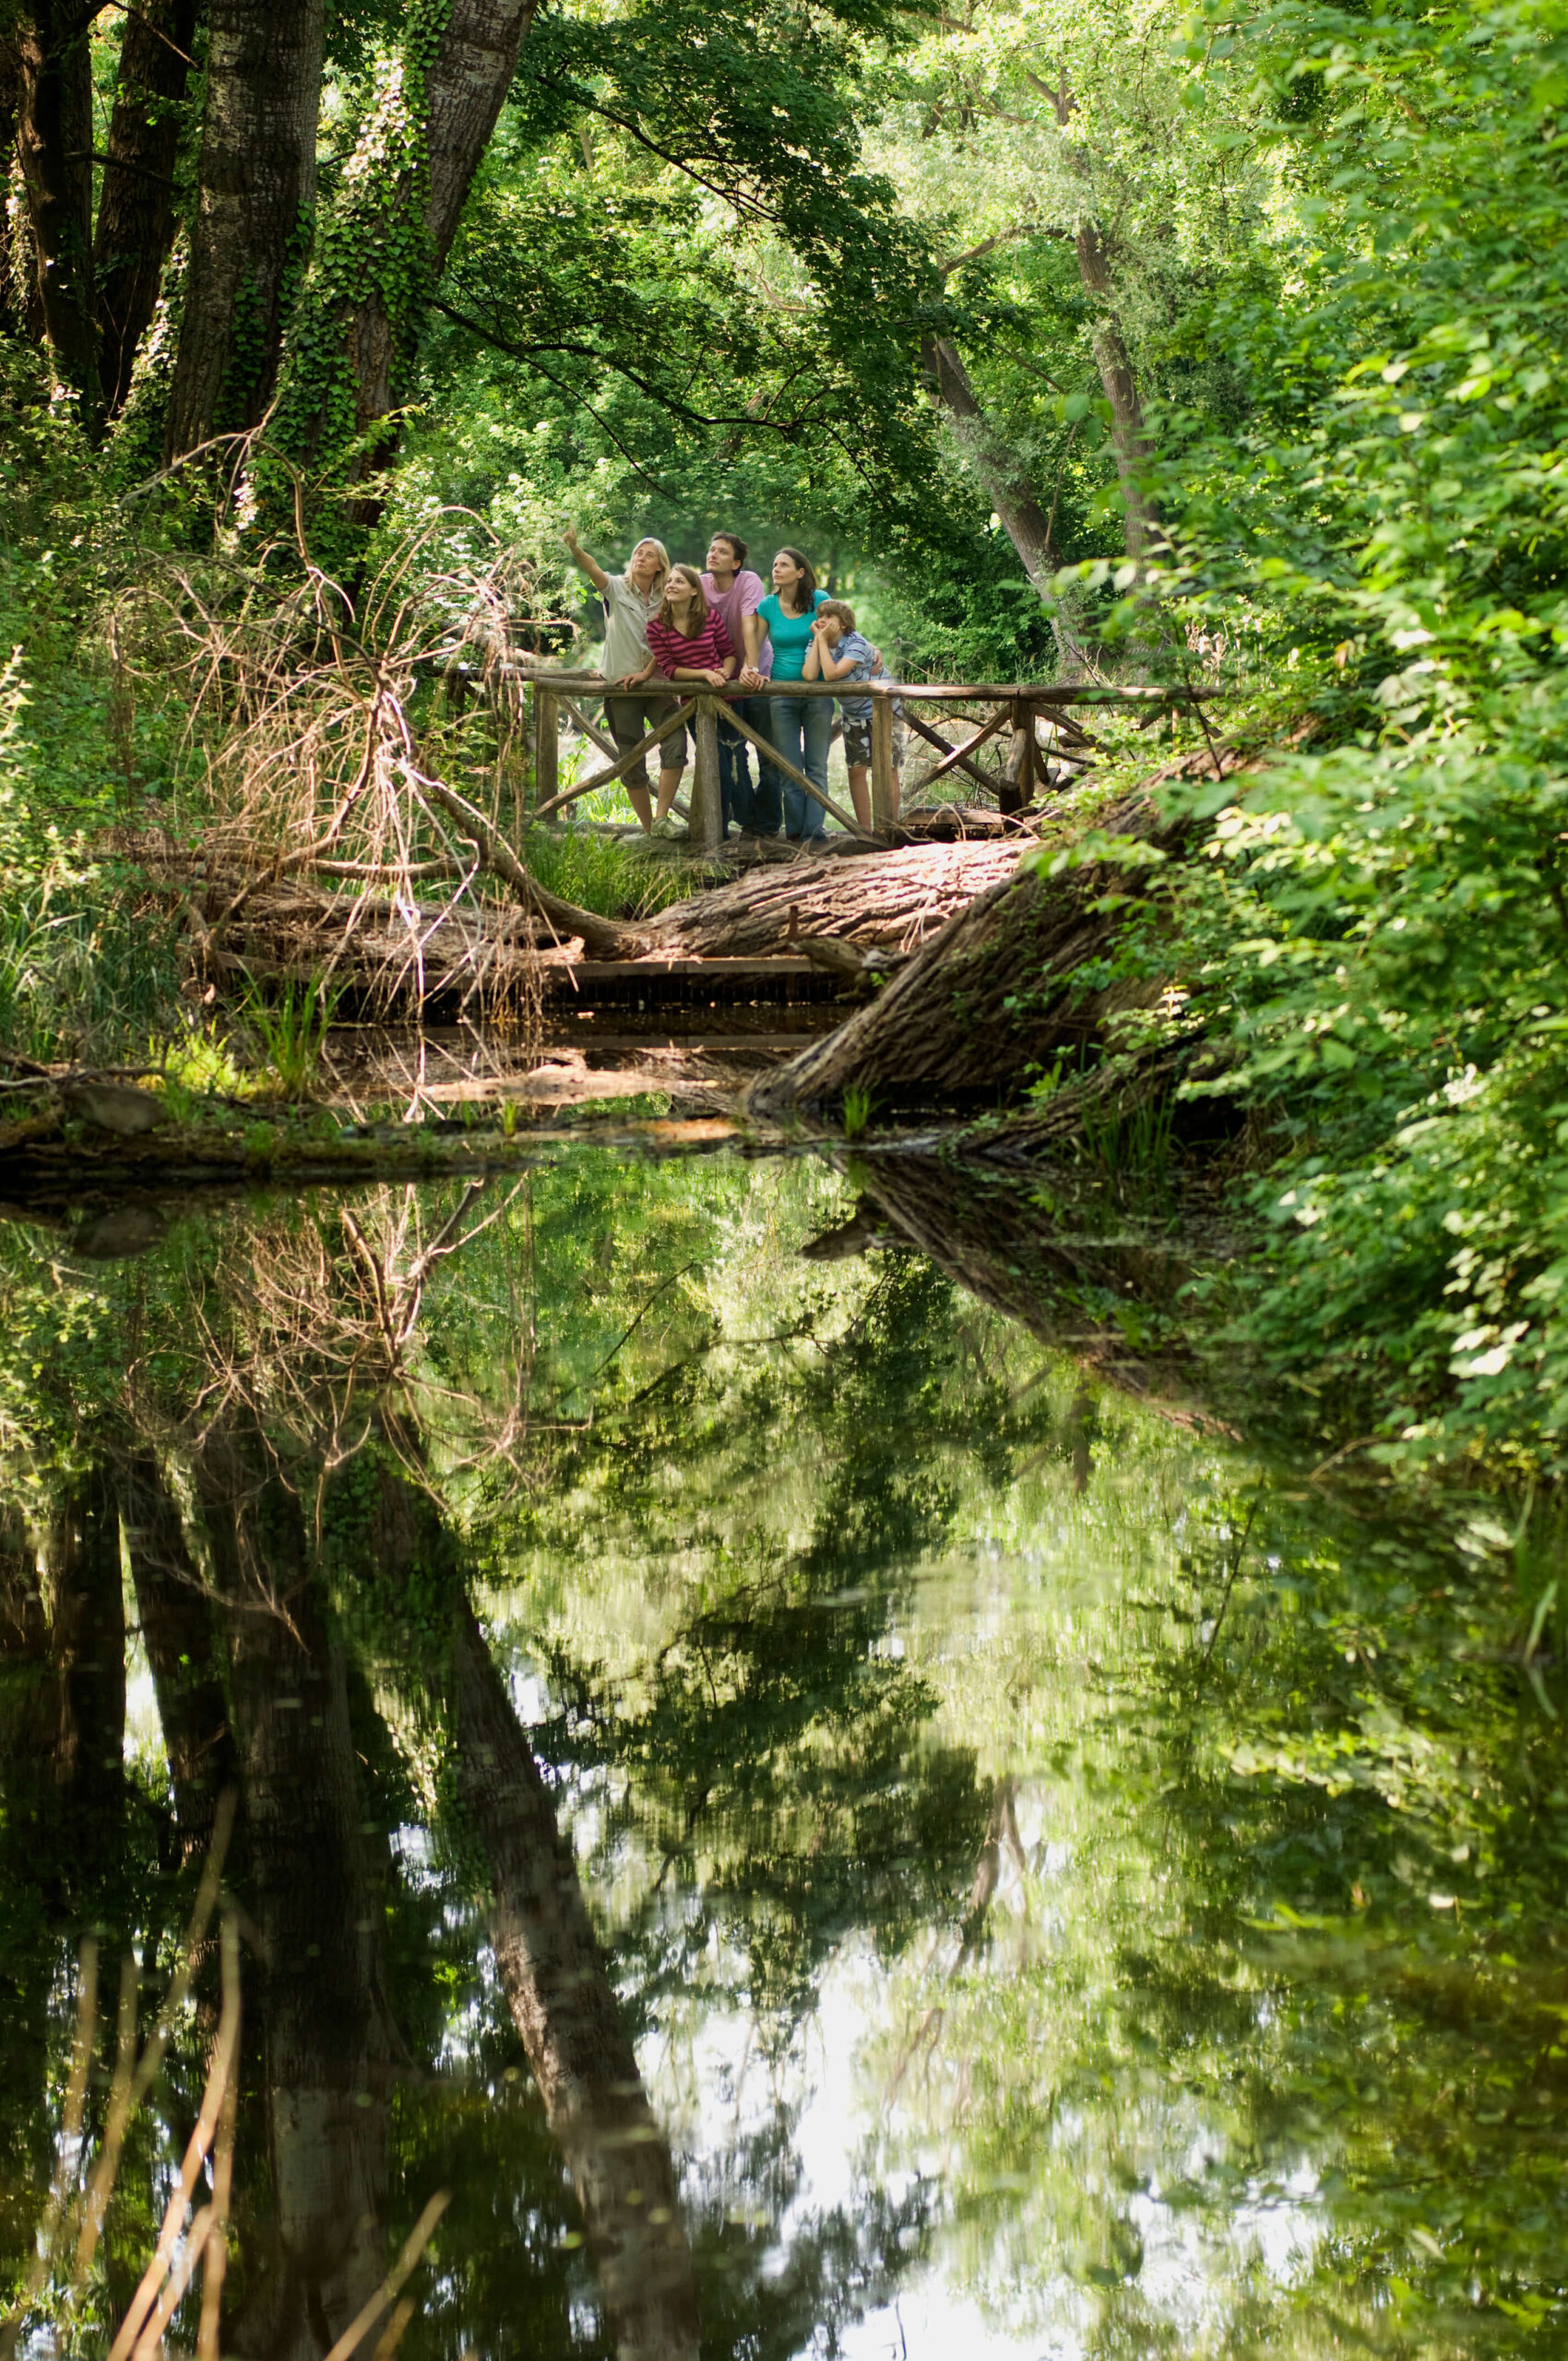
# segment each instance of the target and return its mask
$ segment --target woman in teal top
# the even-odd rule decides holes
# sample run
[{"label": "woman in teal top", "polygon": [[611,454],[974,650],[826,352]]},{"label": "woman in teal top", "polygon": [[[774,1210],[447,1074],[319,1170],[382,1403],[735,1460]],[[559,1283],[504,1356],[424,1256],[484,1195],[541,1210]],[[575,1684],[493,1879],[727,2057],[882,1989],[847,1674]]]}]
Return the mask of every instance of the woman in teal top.
[{"label": "woman in teal top", "polygon": [[[812,635],[812,619],[827,594],[817,589],[814,567],[800,550],[785,547],[777,553],[772,565],[773,594],[760,601],[756,613],[765,622],[773,650],[772,678],[775,682],[801,682]],[[832,700],[826,696],[784,695],[769,698],[772,740],[778,751],[825,793],[832,723]],[[786,836],[793,842],[825,836],[826,811],[786,776],[783,795]]]}]

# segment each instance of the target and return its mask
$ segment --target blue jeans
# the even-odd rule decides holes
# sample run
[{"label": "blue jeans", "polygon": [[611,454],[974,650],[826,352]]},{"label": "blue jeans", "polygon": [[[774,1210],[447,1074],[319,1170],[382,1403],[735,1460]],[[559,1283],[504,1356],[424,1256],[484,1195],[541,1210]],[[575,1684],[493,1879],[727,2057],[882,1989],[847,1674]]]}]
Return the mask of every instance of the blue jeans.
[{"label": "blue jeans", "polygon": [[[772,739],[779,753],[794,764],[812,782],[826,792],[827,765],[833,718],[833,700],[826,696],[805,697],[784,694],[772,698]],[[783,790],[785,834],[792,839],[819,837],[826,834],[826,812],[801,787],[786,777]]]},{"label": "blue jeans", "polygon": [[[755,808],[761,787],[754,793],[748,761],[749,742],[721,717],[718,733],[722,823],[726,835],[732,820],[741,829],[756,825]],[[728,710],[737,714],[763,737],[767,737],[766,700],[760,698],[730,699]],[[759,781],[776,777],[758,753]]]},{"label": "blue jeans", "polygon": [[[745,760],[748,742],[738,730],[727,730],[722,720],[719,726],[720,777],[726,821],[732,815],[742,827],[749,827],[763,835],[778,836],[782,824],[782,777],[757,748],[757,782],[753,789]],[[734,700],[731,706],[764,740],[773,741],[771,716],[773,700],[762,696]],[[735,786],[731,786],[731,762],[734,765]]]}]

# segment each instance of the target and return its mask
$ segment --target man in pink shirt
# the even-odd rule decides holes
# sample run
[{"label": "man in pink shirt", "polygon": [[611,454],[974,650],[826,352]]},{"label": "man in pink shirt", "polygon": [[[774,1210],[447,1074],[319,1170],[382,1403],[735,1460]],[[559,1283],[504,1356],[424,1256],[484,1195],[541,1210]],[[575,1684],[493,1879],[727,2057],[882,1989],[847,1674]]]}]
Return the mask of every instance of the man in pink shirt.
[{"label": "man in pink shirt", "polygon": [[[742,688],[758,689],[771,675],[772,652],[766,627],[755,611],[766,591],[759,575],[746,568],[747,543],[727,528],[712,534],[701,583],[710,605],[722,617],[731,643],[742,661],[737,682]],[[732,816],[744,835],[778,836],[782,826],[782,784],[778,772],[758,753],[758,781],[754,795],[746,756],[747,740],[721,720],[719,734],[721,796],[726,827]],[[755,696],[732,701],[734,710],[770,743],[769,698]]]}]

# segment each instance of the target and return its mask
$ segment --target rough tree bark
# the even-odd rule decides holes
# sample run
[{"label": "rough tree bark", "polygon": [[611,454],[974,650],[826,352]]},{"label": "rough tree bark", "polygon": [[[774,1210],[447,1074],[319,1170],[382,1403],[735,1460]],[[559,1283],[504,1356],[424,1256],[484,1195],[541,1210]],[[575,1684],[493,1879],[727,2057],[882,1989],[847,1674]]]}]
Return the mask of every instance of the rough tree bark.
[{"label": "rough tree bark", "polygon": [[[868,1090],[878,1106],[996,1101],[1060,1052],[1075,1059],[1102,1043],[1108,1017],[1158,996],[1158,979],[1134,979],[1103,988],[1079,986],[1078,970],[1102,961],[1117,931],[1117,918],[1095,906],[1118,881],[1118,872],[1095,866],[1050,880],[1035,871],[991,887],[948,921],[867,1007],[752,1086],[748,1103],[756,1113],[776,1117],[802,1107],[836,1108],[849,1088]],[[1165,850],[1178,842],[1182,824],[1165,822],[1146,797],[1136,795],[1101,819],[1111,834],[1145,836]]]},{"label": "rough tree bark", "polygon": [[1107,248],[1099,229],[1091,221],[1084,221],[1075,231],[1075,247],[1082,285],[1101,308],[1092,338],[1095,360],[1112,416],[1112,443],[1124,506],[1124,540],[1128,557],[1137,563],[1146,558],[1158,535],[1158,518],[1146,489],[1146,471],[1152,447],[1146,435],[1134,372],[1112,302],[1112,285]]},{"label": "rough tree bark", "polygon": [[649,923],[654,951],[681,955],[766,956],[785,953],[802,936],[830,936],[859,944],[910,951],[981,893],[1015,873],[1018,857],[1016,846],[978,844],[910,848],[844,860],[832,856],[755,871],[734,883],[675,905]]},{"label": "rough tree bark", "polygon": [[198,13],[197,0],[144,0],[125,20],[99,202],[93,254],[101,388],[106,411],[113,418],[127,397],[136,354],[156,307],[161,275],[174,234],[173,182],[180,127],[180,106],[184,97]]},{"label": "rough tree bark", "polygon": [[27,196],[40,312],[44,337],[60,378],[77,395],[85,422],[94,425],[100,409],[92,268],[92,104],[89,30],[96,8],[36,0],[13,31],[20,67],[16,139]]},{"label": "rough tree bark", "polygon": [[212,0],[197,201],[190,230],[190,260],[166,433],[166,457],[180,457],[219,433],[258,424],[272,399],[291,291],[308,253],[315,194],[315,149],[326,0]]},{"label": "rough tree bark", "polygon": [[1053,579],[1061,562],[1053,543],[1051,519],[1039,496],[1027,463],[1004,439],[976,397],[959,355],[946,339],[932,337],[922,340],[921,358],[925,375],[951,421],[967,461],[987,494],[1033,586],[1042,598],[1054,604]]}]

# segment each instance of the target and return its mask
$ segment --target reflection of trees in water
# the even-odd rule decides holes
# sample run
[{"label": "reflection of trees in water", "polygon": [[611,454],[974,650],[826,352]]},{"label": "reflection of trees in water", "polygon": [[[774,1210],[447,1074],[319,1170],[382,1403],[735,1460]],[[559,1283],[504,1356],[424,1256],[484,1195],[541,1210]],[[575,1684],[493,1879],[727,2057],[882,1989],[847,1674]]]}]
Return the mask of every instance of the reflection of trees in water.
[{"label": "reflection of trees in water", "polygon": [[[715,2336],[781,2354],[886,2291],[918,2249],[921,2199],[796,2222],[786,2256],[765,2262],[776,2221],[734,2223],[734,2176],[710,2205],[700,2191],[696,2258],[685,2237],[675,2164],[654,2116],[556,1809],[557,1777],[538,1765],[467,1600],[468,1564],[428,1477],[432,1366],[419,1322],[433,1272],[465,1252],[492,1207],[469,1195],[416,1217],[410,1198],[387,1196],[334,1225],[292,1214],[185,1248],[125,1287],[136,1350],[47,1368],[39,1398],[101,1472],[62,1492],[42,1533],[9,1532],[3,1596],[8,1695],[7,1830],[45,1741],[49,1812],[37,1823],[37,1942],[9,1951],[31,2009],[26,2137],[37,2142],[52,2030],[47,1996],[66,1928],[81,1914],[145,1929],[168,1920],[180,1866],[200,1854],[222,1784],[237,1779],[243,1813],[233,1864],[248,1915],[246,2072],[227,2344],[238,2354],[320,2355],[385,2267],[389,2186],[410,2167],[398,2140],[411,2024],[427,2058],[444,2018],[424,2002],[409,1940],[452,1906],[413,1892],[376,1834],[400,1775],[353,1663],[356,1621],[367,1598],[440,1724],[446,1754],[435,1828],[448,1859],[487,1889],[494,1967],[577,2195],[609,2338],[625,2356],[695,2354],[699,2306]],[[710,1907],[732,1920],[766,1902],[779,1999],[797,2014],[837,1934],[871,1916],[892,1944],[966,1881],[983,1810],[968,1757],[922,1759],[921,1689],[876,1654],[893,1564],[941,1531],[945,1513],[872,1436],[879,1406],[916,1405],[920,1308],[911,1298],[894,1321],[869,1323],[814,1390],[790,1380],[785,1411],[825,1418],[840,1400],[834,1479],[800,1568],[776,1566],[671,1660],[651,1785],[664,1798],[710,1780],[688,1650],[721,1648],[738,1679],[721,1736],[755,1800],[778,1774],[777,1841],[743,1859],[756,1822],[710,1792],[708,1818],[734,1839]],[[566,1416],[517,1368],[497,1394],[440,1382],[443,1446],[516,1482],[582,1428],[581,1393]],[[123,1518],[133,1594],[165,1742],[172,1809],[121,1770],[125,1657],[118,1555]],[[538,2187],[510,2229],[539,2283],[564,2292],[560,2202]],[[733,2173],[784,2200],[792,2183],[783,2119]],[[455,1375],[488,1332],[458,1303],[442,1348]],[[582,2340],[534,2285],[534,2353]],[[97,1885],[63,1835],[66,1803],[105,1855]],[[499,2165],[543,2165],[523,2109]],[[157,1830],[154,1863],[125,1853],[126,1809]],[[824,1604],[849,1570],[878,1596],[847,1610]],[[196,2060],[178,2057],[166,2095],[172,2136]],[[516,1230],[502,1223],[492,1264],[515,1284]],[[622,1972],[654,1970],[636,1940],[617,1948]],[[665,1422],[691,1397],[663,1387],[650,1415]],[[479,2324],[446,2312],[440,2333],[467,2341]],[[782,1936],[803,1910],[808,1935],[787,1958]],[[127,1889],[115,1913],[101,1906],[113,1878]],[[481,2011],[483,1974],[461,1970]]]},{"label": "reflection of trees in water", "polygon": [[[803,2199],[790,2106],[708,2147],[682,2225],[675,2166],[649,2106],[557,1812],[585,1779],[614,1774],[616,1793],[589,1860],[594,1890],[627,1839],[664,1864],[663,1886],[634,1899],[612,1964],[646,2014],[687,1989],[754,2009],[766,2046],[788,2047],[838,1944],[865,1928],[888,1958],[932,1923],[958,1928],[984,1847],[990,1798],[968,1749],[931,1744],[932,1691],[886,1645],[908,1570],[948,1546],[967,1483],[1002,1489],[1024,1456],[1073,1451],[1041,1396],[1021,1406],[955,1322],[947,1284],[912,1262],[860,1274],[837,1299],[812,1274],[785,1316],[715,1318],[689,1269],[702,1239],[671,1196],[650,1256],[627,1236],[614,1185],[517,1206],[481,1233],[495,1199],[384,1192],[343,1216],[285,1213],[162,1260],[139,1292],[131,1380],[88,1371],[92,1447],[117,1486],[174,1787],[171,1859],[193,1848],[229,1752],[245,1794],[240,1864],[261,1962],[247,2021],[251,2075],[232,2331],[236,2352],[300,2352],[339,2328],[379,2268],[403,2107],[399,2035],[429,2060],[450,2016],[424,1997],[443,1913],[461,1914],[469,1957],[442,1956],[480,2017],[492,2008],[473,1960],[475,1889],[487,1894],[495,1972],[576,2189],[610,2338],[628,2355],[690,2351],[699,2309],[709,2344],[785,2355],[886,2297],[922,2250],[931,2198],[920,2187],[812,2213]],[[593,1584],[600,1538],[649,1564],[694,1550],[708,1571],[625,1707],[589,1657],[562,1655],[552,1668],[567,1710],[540,1733],[537,1765],[467,1603],[469,1562],[438,1499],[437,1466],[482,1488],[490,1552],[543,1546]],[[538,2179],[547,2154],[517,2109],[516,2145],[487,2120],[481,2148],[504,2177],[528,2160],[532,2190],[505,2228],[531,2265],[502,2308],[539,2305],[524,2350],[572,2343],[557,2240],[571,2218]],[[440,1774],[423,1794],[440,1851],[429,1891],[414,1892],[362,1825],[415,1812],[401,1781],[430,1764]],[[368,1625],[378,1688],[394,1662],[423,1724],[400,1769],[355,1671]],[[588,1351],[565,1338],[578,1286],[598,1333]],[[462,2298],[442,2312],[442,2339],[469,2341]],[[496,2269],[469,2248],[470,2286]]]}]

